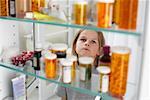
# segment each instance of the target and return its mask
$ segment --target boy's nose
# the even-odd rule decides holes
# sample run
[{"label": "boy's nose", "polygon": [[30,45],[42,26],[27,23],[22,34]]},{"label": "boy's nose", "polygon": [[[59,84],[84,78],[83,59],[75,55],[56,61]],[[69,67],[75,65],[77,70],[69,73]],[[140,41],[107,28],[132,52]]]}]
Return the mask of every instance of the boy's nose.
[{"label": "boy's nose", "polygon": [[85,44],[87,46],[89,46],[89,41],[86,41]]}]

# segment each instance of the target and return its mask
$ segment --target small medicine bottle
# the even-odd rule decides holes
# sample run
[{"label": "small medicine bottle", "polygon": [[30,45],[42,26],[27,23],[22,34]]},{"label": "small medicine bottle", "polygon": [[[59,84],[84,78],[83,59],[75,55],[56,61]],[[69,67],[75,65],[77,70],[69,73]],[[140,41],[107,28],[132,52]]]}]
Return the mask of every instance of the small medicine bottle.
[{"label": "small medicine bottle", "polygon": [[65,57],[66,59],[66,51],[68,47],[67,44],[63,43],[54,43],[56,44],[52,44],[51,49],[50,51],[55,54],[57,55],[57,66],[56,64],[57,68],[57,74],[58,72],[61,76],[62,73],[62,71],[61,60],[63,60]]},{"label": "small medicine bottle", "polygon": [[69,59],[64,59],[62,62],[61,60],[62,70],[63,82],[66,83],[71,83],[71,71],[72,61],[68,60]]},{"label": "small medicine bottle", "polygon": [[106,66],[100,66],[98,67],[97,68],[98,73],[99,71],[100,77],[100,92],[106,93],[107,91],[108,93],[109,85],[109,80],[110,68]]},{"label": "small medicine bottle", "polygon": [[45,62],[45,69],[46,77],[52,79],[56,78],[57,74],[56,69],[56,65],[57,59],[56,61],[57,57],[56,54],[51,53],[47,53],[45,56],[45,60],[44,58]]},{"label": "small medicine bottle", "polygon": [[71,55],[73,56],[68,57],[67,59],[71,60],[72,62],[71,70],[71,74],[72,80],[75,80],[76,74],[77,62],[77,56]]},{"label": "small medicine bottle", "polygon": [[110,66],[111,61],[110,50],[110,46],[106,45],[103,47],[103,54],[100,58],[100,63],[99,61],[100,64],[98,65],[103,66]]},{"label": "small medicine bottle", "polygon": [[41,43],[37,43],[36,46],[34,53],[33,62],[33,66],[36,71],[37,74],[39,74],[40,68],[40,61],[42,49],[42,44]]},{"label": "small medicine bottle", "polygon": [[91,75],[93,63],[94,59],[91,57],[79,57],[79,76],[81,81],[87,81],[91,79]]},{"label": "small medicine bottle", "polygon": [[66,58],[66,51],[68,47],[67,44],[63,43],[56,43],[52,45],[51,52],[56,54],[57,56],[57,58]]},{"label": "small medicine bottle", "polygon": [[16,0],[8,0],[9,12],[9,16],[14,17],[16,17]]},{"label": "small medicine bottle", "polygon": [[41,71],[45,72],[45,55],[52,53],[47,50],[42,50],[41,54],[40,63]]},{"label": "small medicine bottle", "polygon": [[98,27],[104,28],[108,28],[112,26],[112,22],[113,8],[114,0],[98,0],[97,3],[96,7],[97,5],[97,23]]}]

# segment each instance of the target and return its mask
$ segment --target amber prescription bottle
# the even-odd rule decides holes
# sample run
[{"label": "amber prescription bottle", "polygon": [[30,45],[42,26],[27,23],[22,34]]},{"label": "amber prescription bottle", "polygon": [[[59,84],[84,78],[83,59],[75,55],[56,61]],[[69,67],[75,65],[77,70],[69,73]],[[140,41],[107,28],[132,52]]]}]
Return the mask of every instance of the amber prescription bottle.
[{"label": "amber prescription bottle", "polygon": [[48,54],[46,54],[45,57],[45,69],[46,77],[49,78],[53,79],[56,78],[57,75],[56,70],[56,58],[57,58],[56,54],[50,53]]},{"label": "amber prescription bottle", "polygon": [[98,73],[99,71],[100,77],[100,92],[106,93],[107,91],[108,93],[109,85],[109,77],[110,71],[110,67],[106,66],[101,66],[97,67],[97,69]]},{"label": "amber prescription bottle", "polygon": [[91,57],[79,57],[79,75],[80,73],[79,77],[80,75],[80,80],[83,81],[87,81],[91,79],[91,74],[92,70],[91,72],[92,68],[92,67],[94,59]]},{"label": "amber prescription bottle", "polygon": [[6,0],[0,0],[0,16],[8,16],[8,1]]},{"label": "amber prescription bottle", "polygon": [[80,0],[82,1],[77,1],[73,4],[73,8],[74,22],[76,24],[85,25],[87,22],[87,7],[88,3],[86,1]]},{"label": "amber prescription bottle", "polygon": [[45,6],[45,0],[32,0],[32,10],[33,12],[36,11],[38,12],[40,9],[40,8]]},{"label": "amber prescription bottle", "polygon": [[127,78],[128,70],[129,57],[130,53],[130,49],[126,47],[113,47],[112,49],[111,64],[110,82],[110,85],[109,90],[111,95],[119,97],[124,96],[126,91]]},{"label": "amber prescription bottle", "polygon": [[72,61],[71,61],[67,59],[63,59],[65,60],[61,61],[62,65],[61,63],[62,67],[62,68],[63,82],[66,83],[71,83],[71,71]]},{"label": "amber prescription bottle", "polygon": [[114,0],[98,0],[97,3],[96,7],[97,5],[97,24],[98,22],[97,26],[103,28],[107,28],[111,27],[112,23],[112,19],[113,9]]},{"label": "amber prescription bottle", "polygon": [[138,6],[138,0],[115,0],[113,15],[113,22],[117,25],[118,25],[119,28],[126,29],[136,29],[137,18]]}]

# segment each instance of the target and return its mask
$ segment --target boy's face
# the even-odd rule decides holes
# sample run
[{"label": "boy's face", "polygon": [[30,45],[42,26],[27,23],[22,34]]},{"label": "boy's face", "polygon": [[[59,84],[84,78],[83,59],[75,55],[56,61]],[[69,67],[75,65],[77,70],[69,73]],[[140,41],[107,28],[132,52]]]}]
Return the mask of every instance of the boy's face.
[{"label": "boy's face", "polygon": [[77,38],[76,47],[76,52],[79,56],[83,56],[96,57],[96,55],[99,55],[99,48],[98,33],[97,32],[90,30],[84,30],[84,31],[80,33],[78,40]]}]

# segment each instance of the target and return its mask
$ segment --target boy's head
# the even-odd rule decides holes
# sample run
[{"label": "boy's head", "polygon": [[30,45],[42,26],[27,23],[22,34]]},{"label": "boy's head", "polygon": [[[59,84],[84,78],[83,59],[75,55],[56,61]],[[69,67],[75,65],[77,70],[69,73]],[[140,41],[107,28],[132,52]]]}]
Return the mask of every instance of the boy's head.
[{"label": "boy's head", "polygon": [[76,36],[73,42],[73,54],[75,54],[80,57],[81,56],[89,56],[95,58],[100,55],[101,55],[101,50],[103,46],[105,43],[104,37],[102,32],[98,32],[93,30],[80,30],[76,35]]}]

